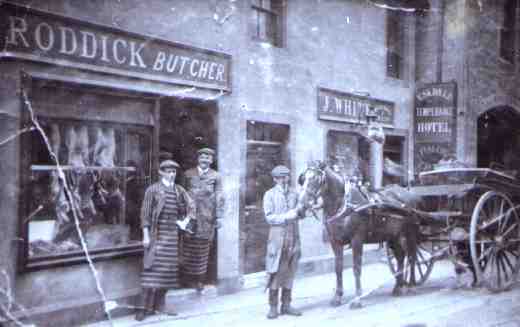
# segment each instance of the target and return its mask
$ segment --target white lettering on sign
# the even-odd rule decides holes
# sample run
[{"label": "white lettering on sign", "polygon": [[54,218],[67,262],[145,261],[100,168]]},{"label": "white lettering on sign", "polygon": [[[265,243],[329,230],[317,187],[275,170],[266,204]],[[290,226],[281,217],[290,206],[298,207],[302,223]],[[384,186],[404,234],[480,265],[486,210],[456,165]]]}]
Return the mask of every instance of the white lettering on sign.
[{"label": "white lettering on sign", "polygon": [[416,110],[416,115],[419,117],[451,117],[453,114],[453,107],[417,107]]},{"label": "white lettering on sign", "polygon": [[422,123],[417,123],[417,132],[420,133],[434,133],[438,134],[443,133],[447,133],[447,134],[451,133],[451,129],[448,122],[420,122]]},{"label": "white lettering on sign", "polygon": [[80,55],[83,57],[88,58],[95,58],[97,53],[97,44],[95,35],[93,33],[86,31],[80,31],[80,32],[82,39],[82,51]]},{"label": "white lettering on sign", "polygon": [[113,53],[114,59],[117,63],[121,64],[125,63],[127,58],[125,57],[120,57],[120,55],[118,51],[119,49],[119,45],[123,46],[126,48],[127,47],[127,43],[125,40],[121,39],[116,39],[113,43],[112,51]]},{"label": "white lettering on sign", "polygon": [[27,24],[24,18],[10,16],[9,19],[10,24],[9,27],[9,32],[7,38],[7,45],[11,44],[12,45],[18,45],[17,39],[20,39],[25,47],[29,47],[29,44],[26,39],[24,35],[27,31]]},{"label": "white lettering on sign", "polygon": [[432,87],[430,88],[426,88],[419,91],[416,96],[419,101],[421,101],[428,97],[441,97],[450,102],[453,98],[453,93],[449,90],[445,88],[439,87]]},{"label": "white lettering on sign", "polygon": [[[37,45],[40,49],[44,51],[48,51],[51,50],[54,44],[54,32],[52,28],[48,23],[42,22],[36,26],[35,33],[35,40]],[[46,33],[47,38],[47,44],[44,44],[44,40],[43,35],[42,33]],[[46,31],[42,31],[43,28]]]},{"label": "white lettering on sign", "polygon": [[[68,27],[60,26],[59,28],[61,32],[61,44],[60,53],[69,55],[74,54],[77,49],[77,42],[76,35],[73,29],[72,29]],[[67,46],[70,45],[70,47]]]}]

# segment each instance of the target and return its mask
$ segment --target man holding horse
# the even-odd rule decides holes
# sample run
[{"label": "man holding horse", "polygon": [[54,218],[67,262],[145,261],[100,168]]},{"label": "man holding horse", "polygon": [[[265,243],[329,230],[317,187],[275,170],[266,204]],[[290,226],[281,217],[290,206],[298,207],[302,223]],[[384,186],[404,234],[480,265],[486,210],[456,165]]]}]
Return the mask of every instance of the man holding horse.
[{"label": "man holding horse", "polygon": [[288,168],[282,165],[274,167],[271,174],[276,185],[264,194],[263,203],[265,217],[270,227],[266,258],[266,270],[269,275],[269,281],[267,287],[269,290],[269,302],[270,308],[267,318],[272,319],[277,318],[279,314],[278,310],[279,290],[282,289],[281,298],[281,305],[280,314],[285,314],[299,317],[302,313],[291,306],[292,287],[299,260],[301,255],[298,219],[302,216],[303,209],[298,207],[298,196],[289,186],[290,176],[290,172]]}]

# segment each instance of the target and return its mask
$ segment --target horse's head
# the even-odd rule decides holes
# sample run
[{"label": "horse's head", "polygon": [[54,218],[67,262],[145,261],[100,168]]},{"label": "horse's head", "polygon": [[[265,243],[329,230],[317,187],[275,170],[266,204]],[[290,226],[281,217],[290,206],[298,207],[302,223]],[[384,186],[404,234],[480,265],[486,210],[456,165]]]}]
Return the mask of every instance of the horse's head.
[{"label": "horse's head", "polygon": [[302,191],[300,192],[299,201],[306,207],[311,203],[315,202],[321,195],[326,182],[326,174],[325,170],[326,166],[322,162],[308,166],[307,168],[299,177],[298,182],[302,187]]}]

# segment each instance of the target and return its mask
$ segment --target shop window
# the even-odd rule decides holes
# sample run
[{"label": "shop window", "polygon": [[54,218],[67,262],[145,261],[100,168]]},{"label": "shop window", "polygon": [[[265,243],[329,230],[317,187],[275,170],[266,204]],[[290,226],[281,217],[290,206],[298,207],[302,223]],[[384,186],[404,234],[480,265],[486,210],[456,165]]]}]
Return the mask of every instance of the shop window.
[{"label": "shop window", "polygon": [[502,25],[500,31],[500,47],[499,52],[501,58],[510,63],[514,63],[515,50],[516,46],[516,13],[518,5],[518,0],[507,0],[504,5],[503,14],[503,20]]},{"label": "shop window", "polygon": [[[356,133],[351,132],[329,131],[327,135],[327,153],[328,159],[334,170],[346,177],[356,176],[365,182],[370,181],[370,144],[366,138]],[[383,185],[394,184],[404,184],[407,176],[404,161],[404,137],[386,135],[383,151],[384,160],[383,173]]]},{"label": "shop window", "polygon": [[[265,270],[265,259],[267,242],[269,230],[269,226],[265,220],[263,209],[263,196],[274,184],[271,175],[271,170],[278,165],[285,165],[290,168],[288,147],[289,131],[289,126],[280,124],[272,124],[255,121],[247,121],[247,143],[245,205],[244,214],[241,218],[241,245],[244,255],[244,272],[248,274]],[[293,173],[292,179],[296,178]]]},{"label": "shop window", "polygon": [[[59,98],[62,94],[64,102],[76,98],[76,106],[81,107],[81,103],[94,99],[109,106],[113,96],[93,96],[89,94],[54,89],[52,93],[48,89],[40,94],[54,94],[49,96],[50,100],[39,99],[32,102],[31,108],[42,130],[35,130],[25,138],[23,149],[23,185],[20,199],[22,206],[22,236],[26,241],[23,254],[27,268],[46,267],[50,265],[85,262],[83,245],[86,245],[93,258],[119,255],[139,252],[141,239],[139,212],[145,189],[151,182],[152,138],[152,126],[116,122],[115,116],[109,121],[100,120],[104,115],[96,115],[96,120],[90,119],[88,111],[75,117],[56,117],[60,111]],[[119,121],[127,120],[132,116],[130,109],[127,118]],[[48,111],[50,102],[55,108]]]},{"label": "shop window", "polygon": [[397,10],[387,10],[386,23],[386,46],[387,50],[386,67],[386,76],[397,79],[404,79],[406,66],[405,55],[405,19],[406,17]]},{"label": "shop window", "polygon": [[284,42],[285,9],[284,11],[285,1],[283,0],[253,0],[251,5],[252,11],[253,39],[269,43],[278,47],[282,47]]}]

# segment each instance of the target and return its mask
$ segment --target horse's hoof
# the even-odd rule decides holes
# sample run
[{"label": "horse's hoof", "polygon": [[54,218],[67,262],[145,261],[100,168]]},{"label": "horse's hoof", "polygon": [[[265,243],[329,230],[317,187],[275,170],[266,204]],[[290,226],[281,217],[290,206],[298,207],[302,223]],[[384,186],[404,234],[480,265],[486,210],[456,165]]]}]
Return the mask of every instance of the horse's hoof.
[{"label": "horse's hoof", "polygon": [[341,298],[339,297],[335,297],[330,301],[330,305],[333,307],[337,307],[341,305]]},{"label": "horse's hoof", "polygon": [[361,309],[363,307],[362,302],[358,300],[355,300],[350,303],[350,309]]},{"label": "horse's hoof", "polygon": [[392,292],[392,296],[393,296],[397,297],[402,295],[402,291],[401,288],[397,287],[395,288],[394,288]]},{"label": "horse's hoof", "polygon": [[409,295],[414,295],[418,294],[417,289],[414,287],[407,287],[406,290],[406,294]]}]

